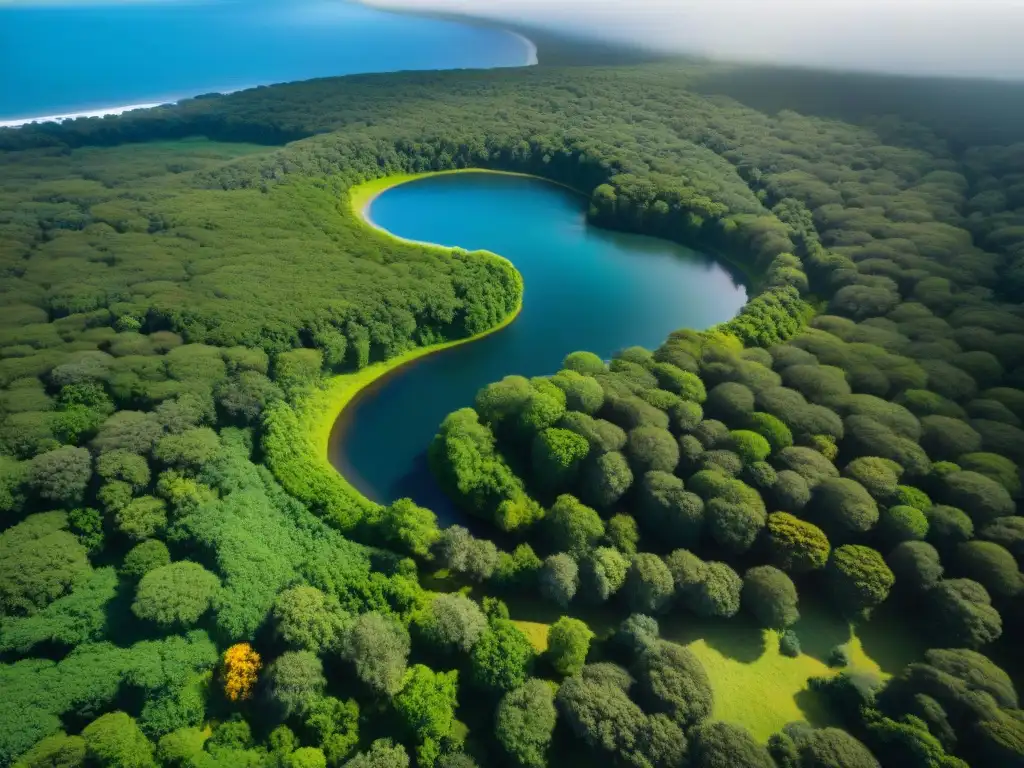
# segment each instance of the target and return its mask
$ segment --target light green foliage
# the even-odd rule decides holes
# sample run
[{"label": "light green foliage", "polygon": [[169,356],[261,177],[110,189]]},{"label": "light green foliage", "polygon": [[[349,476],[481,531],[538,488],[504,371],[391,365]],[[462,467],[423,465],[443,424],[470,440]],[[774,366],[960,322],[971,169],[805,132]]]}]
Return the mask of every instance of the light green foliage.
[{"label": "light green foliage", "polygon": [[626,555],[634,555],[637,551],[640,537],[636,520],[631,516],[624,514],[616,514],[609,519],[606,528],[606,537],[609,545]]},{"label": "light green foliage", "polygon": [[498,552],[494,543],[486,539],[478,539],[472,536],[466,528],[459,526],[451,526],[443,531],[437,543],[436,548],[439,560],[449,569],[466,576],[475,581],[484,581],[492,575],[498,563]]},{"label": "light green foliage", "polygon": [[934,505],[926,513],[929,525],[927,540],[941,550],[946,549],[973,538],[975,529],[973,522],[963,511],[954,507],[942,505]]},{"label": "light green foliage", "polygon": [[767,439],[755,432],[747,430],[733,430],[730,434],[730,449],[740,456],[745,464],[751,464],[765,461],[772,452],[772,448]]},{"label": "light green foliage", "polygon": [[311,586],[297,586],[282,591],[274,601],[272,619],[277,636],[288,648],[319,653],[337,648],[347,618],[336,597]]},{"label": "light green foliage", "polygon": [[495,717],[495,734],[502,747],[515,762],[524,768],[542,768],[547,765],[546,750],[553,736],[557,715],[554,705],[554,691],[545,682],[537,679],[529,679],[521,686],[505,694],[498,706]]},{"label": "light green foliage", "polygon": [[589,376],[605,372],[608,368],[600,357],[593,353],[584,351],[578,351],[568,354],[562,363],[563,368]]},{"label": "light green foliage", "polygon": [[84,739],[79,736],[70,736],[64,733],[58,733],[43,739],[34,746],[14,763],[14,768],[79,768],[84,764],[86,757],[86,745]]},{"label": "light green foliage", "polygon": [[96,473],[106,481],[120,481],[129,484],[134,492],[140,492],[148,486],[150,479],[150,472],[148,463],[144,457],[122,450],[114,450],[101,455],[96,461]]},{"label": "light green foliage", "polygon": [[510,621],[500,619],[492,621],[490,626],[483,634],[473,648],[471,655],[471,674],[474,685],[488,692],[497,694],[511,691],[523,685],[529,673],[535,652],[528,638]]},{"label": "light green foliage", "polygon": [[456,705],[458,672],[436,672],[420,663],[410,668],[405,677],[403,687],[394,698],[394,706],[405,727],[413,734],[417,745],[417,764],[423,766],[434,766],[441,753],[441,741],[451,733]]},{"label": "light green foliage", "polygon": [[415,504],[411,499],[403,498],[384,508],[381,518],[380,527],[383,536],[388,545],[400,552],[407,552],[418,557],[424,558],[428,557],[432,546],[437,542],[440,536],[436,515],[430,510]]},{"label": "light green foliage", "polygon": [[326,685],[322,663],[318,657],[309,651],[287,651],[273,661],[268,668],[266,674],[268,695],[283,717],[305,713],[322,693]]},{"label": "light green foliage", "polygon": [[885,503],[896,495],[902,468],[898,464],[889,459],[874,457],[860,457],[850,462],[843,470],[843,476],[860,483],[878,503]]},{"label": "light green foliage", "polygon": [[573,370],[566,369],[560,371],[551,378],[551,382],[565,392],[566,400],[566,407],[570,410],[592,415],[599,411],[604,401],[604,394],[598,382],[589,376],[585,375]]},{"label": "light green foliage", "polygon": [[928,513],[932,506],[931,500],[925,492],[912,486],[898,485],[893,498],[894,504],[910,506],[923,512]]},{"label": "light green foliage", "polygon": [[219,579],[200,565],[186,560],[173,563],[151,570],[142,577],[136,589],[132,610],[139,618],[153,622],[163,628],[188,627],[196,623],[209,608],[220,587]]},{"label": "light green foliage", "polygon": [[357,617],[347,629],[341,641],[341,655],[354,666],[357,677],[377,695],[393,696],[402,686],[411,644],[408,632],[404,626],[395,620],[376,613],[366,613]]},{"label": "light green foliage", "polygon": [[577,619],[563,616],[548,628],[548,657],[554,670],[565,677],[577,674],[583,669],[591,641],[595,635],[585,623]]},{"label": "light green foliage", "polygon": [[143,496],[131,500],[116,511],[115,524],[119,533],[134,541],[138,541],[150,538],[161,533],[167,524],[166,503],[161,499],[150,496]]},{"label": "light green foliage", "polygon": [[887,546],[892,547],[905,541],[922,541],[927,538],[929,527],[927,516],[921,511],[909,506],[897,505],[884,510],[881,514],[878,526],[878,532]]},{"label": "light green foliage", "polygon": [[149,768],[156,765],[153,758],[153,746],[144,736],[133,719],[123,712],[113,712],[99,717],[83,729],[82,736],[85,742],[87,758],[92,763],[109,768]]},{"label": "light green foliage", "polygon": [[557,551],[566,552],[580,558],[593,548],[604,535],[605,531],[604,524],[597,512],[579,502],[574,496],[564,494],[558,497],[546,516],[544,524],[550,544]]},{"label": "light green foliage", "polygon": [[126,554],[120,570],[123,575],[136,580],[140,579],[147,573],[157,568],[169,565],[171,561],[170,554],[165,544],[161,541],[154,539],[150,539],[137,544]]},{"label": "light green foliage", "polygon": [[216,433],[211,429],[204,427],[185,430],[179,434],[169,434],[158,441],[153,452],[154,458],[163,464],[180,469],[194,472],[199,470],[214,459],[221,447]]},{"label": "light green foliage", "polygon": [[434,647],[442,651],[468,653],[487,628],[487,619],[474,601],[460,594],[443,594],[435,598],[428,607],[425,615],[421,622],[421,630],[423,634]]}]

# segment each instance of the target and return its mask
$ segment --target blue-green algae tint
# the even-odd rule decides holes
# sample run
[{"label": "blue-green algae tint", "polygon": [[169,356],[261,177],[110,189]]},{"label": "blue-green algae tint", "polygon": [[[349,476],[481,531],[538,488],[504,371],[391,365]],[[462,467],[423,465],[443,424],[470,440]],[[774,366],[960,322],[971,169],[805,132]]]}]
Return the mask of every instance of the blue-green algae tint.
[{"label": "blue-green algae tint", "polygon": [[585,222],[587,199],[566,189],[537,179],[482,173],[468,173],[426,178],[388,189],[373,202],[368,213],[375,224],[404,238],[470,249],[486,249],[509,258],[525,278],[523,312],[510,326],[481,340],[419,359],[391,373],[361,394],[347,409],[332,435],[331,460],[367,496],[383,504],[407,496],[435,511],[443,525],[464,521],[432,480],[426,461],[426,449],[446,414],[471,404],[478,389],[509,374],[548,375],[557,371],[568,352],[586,349],[606,358],[628,345],[659,346],[671,331],[682,328],[703,329],[732,318],[746,301],[746,290],[730,272],[708,255],[659,239],[606,231]]}]

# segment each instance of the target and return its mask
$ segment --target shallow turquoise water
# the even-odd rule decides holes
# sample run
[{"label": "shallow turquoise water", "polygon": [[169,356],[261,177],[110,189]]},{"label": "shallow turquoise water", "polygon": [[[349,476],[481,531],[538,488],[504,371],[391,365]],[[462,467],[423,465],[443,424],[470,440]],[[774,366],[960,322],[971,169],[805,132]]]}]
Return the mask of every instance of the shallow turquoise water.
[{"label": "shallow turquoise water", "polygon": [[384,504],[406,495],[437,512],[443,525],[461,518],[434,483],[426,464],[426,448],[443,418],[453,410],[472,404],[477,389],[508,374],[541,375],[554,373],[567,353],[585,348],[606,358],[629,345],[658,346],[671,331],[685,327],[701,329],[732,318],[746,301],[746,291],[728,271],[707,255],[661,240],[606,231],[585,223],[586,199],[553,184],[534,179],[481,173],[432,177],[386,190],[369,208],[374,223],[401,237],[470,249],[487,249],[509,258],[523,275],[525,285],[523,311],[509,327],[493,335],[419,360],[392,373],[352,403],[332,435],[331,460],[364,494]]},{"label": "shallow turquoise water", "polygon": [[76,3],[0,2],[0,119],[44,116],[133,104],[168,101],[202,93],[334,75],[421,69],[479,68],[524,65],[527,60],[527,46],[516,35],[497,29],[387,13],[344,0],[166,0],[138,2],[87,1]]}]

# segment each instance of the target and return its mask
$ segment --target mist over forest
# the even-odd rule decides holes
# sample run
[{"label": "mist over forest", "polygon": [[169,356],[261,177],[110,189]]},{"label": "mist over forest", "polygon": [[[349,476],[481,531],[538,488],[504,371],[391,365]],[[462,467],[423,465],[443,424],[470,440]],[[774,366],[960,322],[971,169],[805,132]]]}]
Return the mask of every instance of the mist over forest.
[{"label": "mist over forest", "polygon": [[1024,2],[1017,0],[833,0],[817,3],[800,0],[778,0],[768,3],[745,0],[482,0],[367,0],[373,6],[408,10],[456,12],[508,21],[541,25],[659,49],[736,60],[820,66],[878,72],[1024,79],[1024,49],[1019,44],[1019,33],[1024,27]]}]

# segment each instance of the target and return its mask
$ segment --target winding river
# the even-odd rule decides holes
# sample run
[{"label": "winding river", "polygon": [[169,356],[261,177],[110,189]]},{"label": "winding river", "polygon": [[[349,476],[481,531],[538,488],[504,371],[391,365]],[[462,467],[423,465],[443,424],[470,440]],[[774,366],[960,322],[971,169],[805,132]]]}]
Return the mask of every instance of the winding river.
[{"label": "winding river", "polygon": [[684,327],[702,329],[732,318],[746,301],[746,291],[735,276],[709,256],[663,240],[602,230],[586,223],[586,198],[541,179],[481,172],[426,177],[388,188],[371,202],[367,216],[377,226],[406,239],[491,251],[510,259],[523,276],[525,285],[522,312],[508,327],[474,342],[426,356],[390,372],[362,391],[343,411],[332,431],[329,454],[332,464],[364,495],[383,504],[407,496],[435,511],[442,526],[463,520],[434,482],[426,463],[426,449],[440,422],[451,411],[472,404],[477,389],[508,374],[543,375],[555,372],[566,354],[584,348],[607,358],[626,345],[658,346],[671,331]]}]

